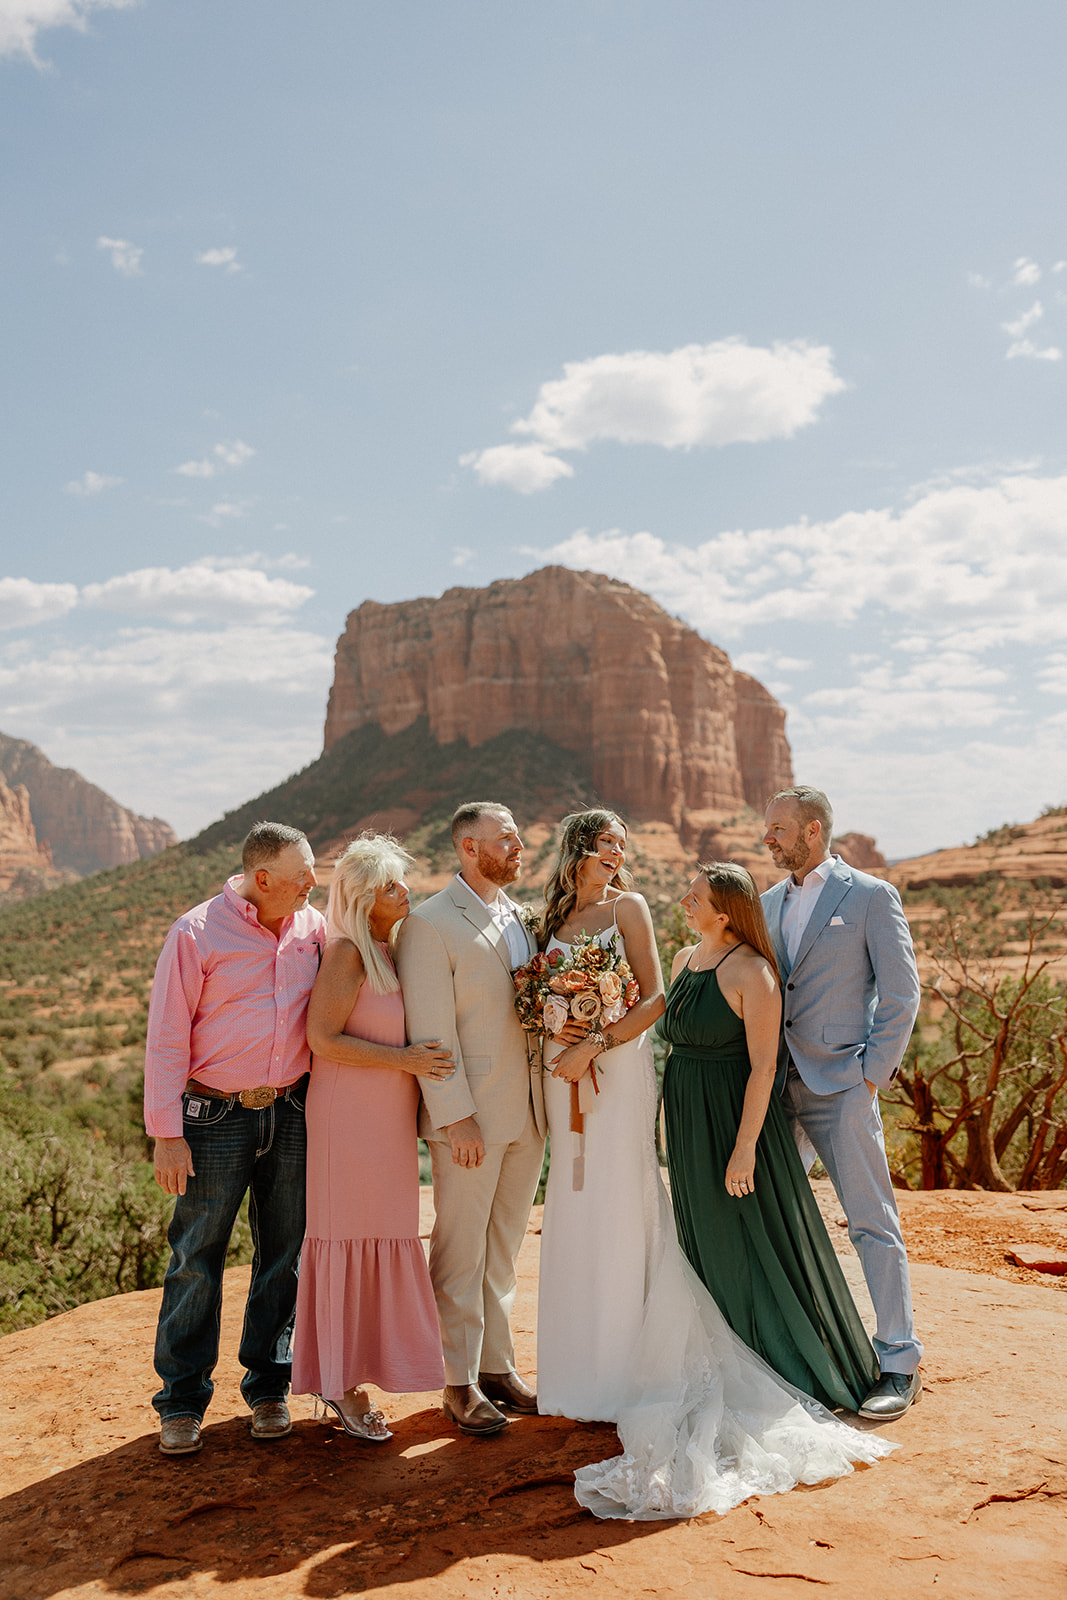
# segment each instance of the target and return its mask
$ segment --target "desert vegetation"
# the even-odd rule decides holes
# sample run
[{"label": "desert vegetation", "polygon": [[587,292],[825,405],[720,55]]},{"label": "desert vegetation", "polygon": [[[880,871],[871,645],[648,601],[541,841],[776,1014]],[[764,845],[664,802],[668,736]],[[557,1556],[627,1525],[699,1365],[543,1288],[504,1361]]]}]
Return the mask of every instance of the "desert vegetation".
[{"label": "desert vegetation", "polygon": [[1067,1179],[1067,985],[1050,970],[1061,963],[1067,942],[1067,897],[1063,890],[987,878],[966,889],[931,891],[910,908],[924,981],[923,1006],[900,1074],[883,1103],[893,1135],[896,1177],[908,1187],[930,1189],[952,1187],[1003,1191],[1059,1188]]},{"label": "desert vegetation", "polygon": [[[0,1333],[28,1326],[93,1298],[159,1284],[168,1258],[166,1234],[171,1204],[154,1183],[142,1120],[143,1052],[151,978],[164,934],[177,913],[216,892],[235,864],[235,851],[224,847],[202,854],[178,846],[151,860],[108,871],[5,909],[0,956]],[[248,1255],[247,1227],[242,1223],[235,1235],[235,1260]]]}]

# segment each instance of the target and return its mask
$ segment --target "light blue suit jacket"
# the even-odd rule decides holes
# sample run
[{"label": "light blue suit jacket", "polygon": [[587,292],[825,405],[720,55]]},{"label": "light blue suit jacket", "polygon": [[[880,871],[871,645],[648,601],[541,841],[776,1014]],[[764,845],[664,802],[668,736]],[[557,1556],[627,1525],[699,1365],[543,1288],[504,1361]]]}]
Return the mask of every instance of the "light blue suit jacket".
[{"label": "light blue suit jacket", "polygon": [[805,1083],[815,1094],[831,1094],[855,1086],[864,1078],[884,1090],[900,1066],[918,1012],[920,986],[910,931],[897,890],[888,883],[853,868],[838,857],[817,900],[792,964],[787,956],[780,926],[788,879],[767,890],[761,898],[783,983],[783,1026],[777,1087],[783,1087],[790,1057]]}]

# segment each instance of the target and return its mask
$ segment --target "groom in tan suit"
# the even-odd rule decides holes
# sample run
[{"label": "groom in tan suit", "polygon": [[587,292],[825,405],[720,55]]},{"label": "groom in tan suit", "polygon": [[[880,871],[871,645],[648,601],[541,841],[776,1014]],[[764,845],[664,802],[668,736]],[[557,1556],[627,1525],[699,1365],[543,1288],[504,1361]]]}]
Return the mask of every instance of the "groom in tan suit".
[{"label": "groom in tan suit", "polygon": [[447,1082],[422,1079],[419,1131],[431,1153],[436,1215],[430,1246],[430,1265],[443,1341],[446,1382],[442,1408],[464,1433],[492,1435],[507,1424],[506,1410],[536,1413],[536,1394],[515,1371],[509,1315],[516,1288],[515,1266],[542,1167],[546,1123],[539,1062],[531,1063],[514,1004],[513,970],[534,955],[536,946],[504,889],[520,874],[523,845],[509,810],[494,802],[470,802],[456,810],[451,829],[460,869],[448,886],[415,908],[401,928],[397,957],[411,1042],[440,1039],[453,1053],[457,1070]]}]

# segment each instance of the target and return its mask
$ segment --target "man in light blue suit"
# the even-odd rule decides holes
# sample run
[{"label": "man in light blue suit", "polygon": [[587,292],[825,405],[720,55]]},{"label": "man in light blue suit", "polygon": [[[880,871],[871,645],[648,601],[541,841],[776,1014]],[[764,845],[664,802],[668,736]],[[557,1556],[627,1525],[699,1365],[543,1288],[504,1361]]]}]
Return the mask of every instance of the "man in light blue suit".
[{"label": "man in light blue suit", "polygon": [[829,852],[834,817],[826,796],[815,788],[796,787],[777,792],[767,805],[764,841],[776,865],[791,875],[762,895],[762,901],[783,984],[783,1032],[778,1081],[802,1154],[817,1153],[832,1180],[848,1221],[849,1235],[859,1255],[878,1322],[874,1340],[882,1375],[860,1408],[860,1415],[886,1421],[902,1415],[921,1391],[918,1368],[923,1348],[915,1336],[907,1259],[887,1162],[877,1095],[890,1084],[899,1067],[917,1015],[920,987],[909,927],[895,887],[854,868]]}]

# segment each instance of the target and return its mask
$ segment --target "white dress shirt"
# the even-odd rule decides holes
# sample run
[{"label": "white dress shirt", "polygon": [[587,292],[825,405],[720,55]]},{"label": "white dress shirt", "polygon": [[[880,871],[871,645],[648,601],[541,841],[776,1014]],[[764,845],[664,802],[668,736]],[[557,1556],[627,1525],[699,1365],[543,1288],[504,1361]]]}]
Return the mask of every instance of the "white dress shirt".
[{"label": "white dress shirt", "polygon": [[831,855],[808,873],[801,884],[797,884],[792,874],[788,881],[781,916],[781,930],[790,964],[794,961],[807,925],[830,872],[839,858]]},{"label": "white dress shirt", "polygon": [[505,939],[512,970],[522,965],[529,959],[530,950],[528,938],[517,907],[501,888],[494,903],[486,902],[457,872],[456,879],[488,912],[494,923]]}]

